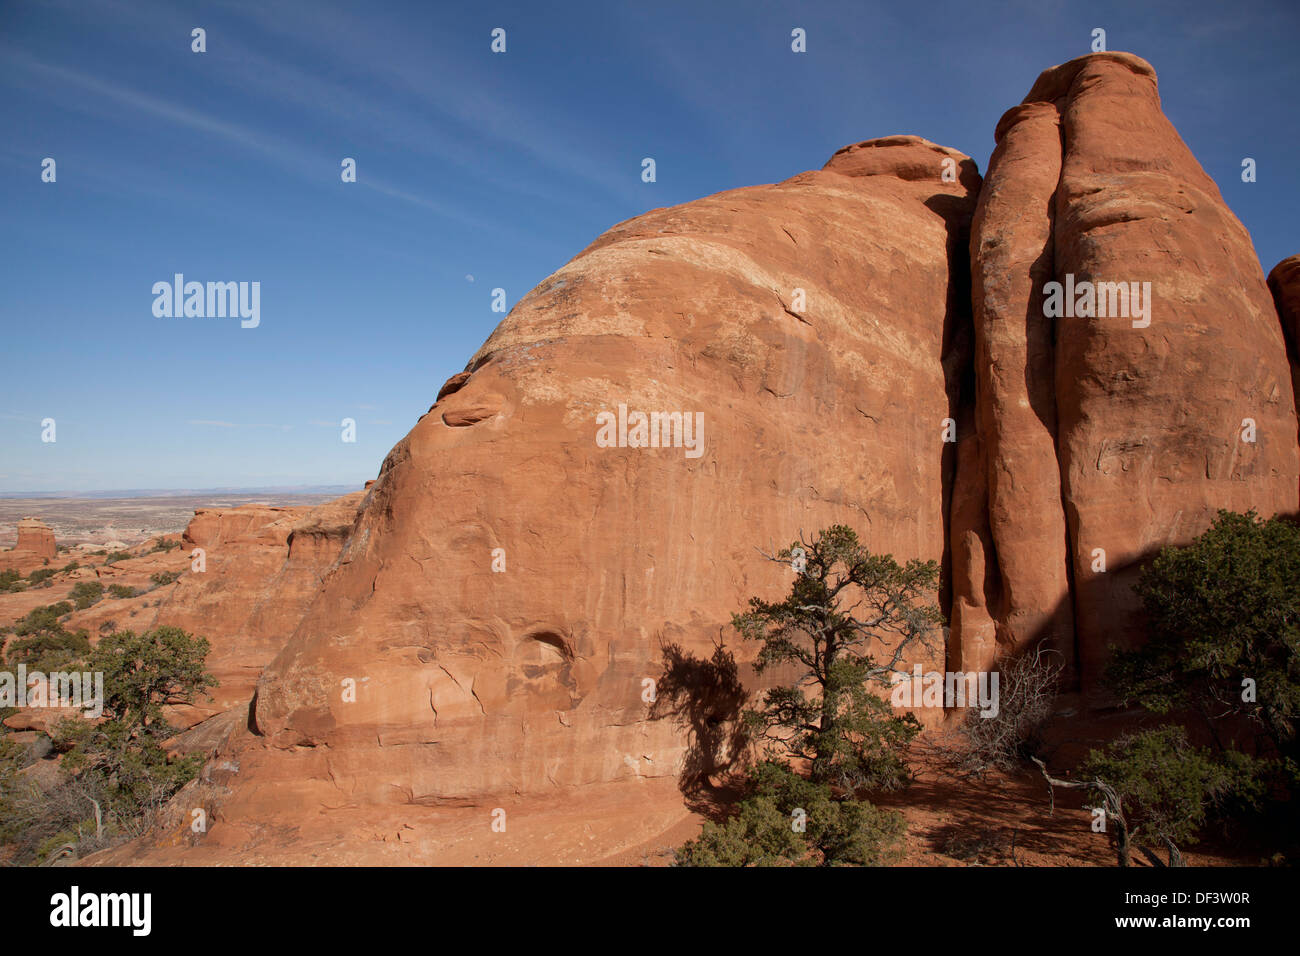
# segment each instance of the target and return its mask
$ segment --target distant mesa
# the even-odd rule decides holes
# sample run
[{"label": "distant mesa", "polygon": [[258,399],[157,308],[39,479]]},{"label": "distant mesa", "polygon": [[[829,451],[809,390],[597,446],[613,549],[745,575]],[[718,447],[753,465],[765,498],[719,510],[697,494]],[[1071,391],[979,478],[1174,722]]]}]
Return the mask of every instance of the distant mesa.
[{"label": "distant mesa", "polygon": [[30,551],[43,558],[53,558],[56,553],[56,544],[53,532],[39,517],[24,517],[18,522],[17,531],[17,541],[14,550],[23,550]]},{"label": "distant mesa", "polygon": [[15,548],[0,552],[0,571],[16,570],[24,574],[43,565],[55,556],[57,549],[53,531],[38,517],[23,517],[18,522]]}]

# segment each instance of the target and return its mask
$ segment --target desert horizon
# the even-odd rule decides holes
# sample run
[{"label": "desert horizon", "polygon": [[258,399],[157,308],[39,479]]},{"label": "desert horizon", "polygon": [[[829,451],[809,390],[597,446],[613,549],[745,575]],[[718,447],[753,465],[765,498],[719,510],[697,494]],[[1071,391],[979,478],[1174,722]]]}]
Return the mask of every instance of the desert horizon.
[{"label": "desert horizon", "polygon": [[131,493],[111,491],[79,495],[0,496],[0,542],[15,540],[18,521],[26,517],[39,518],[48,525],[61,545],[70,547],[107,544],[115,541],[132,545],[153,537],[183,532],[196,510],[231,508],[249,504],[288,506],[319,504],[340,496],[348,490],[345,486],[331,486],[329,491],[302,492],[290,489],[258,488],[245,491],[234,489],[216,489],[209,491],[182,489]]}]

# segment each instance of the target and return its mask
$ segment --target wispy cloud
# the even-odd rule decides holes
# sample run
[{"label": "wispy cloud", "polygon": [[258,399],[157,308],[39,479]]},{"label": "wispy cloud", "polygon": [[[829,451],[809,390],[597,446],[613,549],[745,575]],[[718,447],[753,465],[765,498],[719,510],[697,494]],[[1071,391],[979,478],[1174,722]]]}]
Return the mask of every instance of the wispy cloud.
[{"label": "wispy cloud", "polygon": [[[334,188],[340,157],[303,150],[281,139],[270,137],[243,126],[83,72],[43,61],[6,43],[0,43],[0,56],[38,80],[32,87],[48,93],[49,79],[74,87],[82,95],[59,100],[91,112],[90,97],[113,103],[139,118],[152,117],[202,133],[269,159],[297,178]],[[368,174],[360,177],[357,182],[382,195],[476,229],[508,234],[516,238],[524,234],[515,228],[393,186]]]},{"label": "wispy cloud", "polygon": [[201,426],[236,429],[243,428],[266,429],[273,429],[285,431],[291,430],[292,426],[285,424],[257,423],[238,423],[216,420],[190,420],[186,423],[193,426]]},{"label": "wispy cloud", "polygon": [[[437,58],[430,59],[425,38],[413,39],[402,23],[378,21],[370,12],[362,13],[315,0],[309,3],[286,0],[271,8],[262,3],[242,5],[239,9],[267,35],[280,36],[285,43],[308,44],[331,63],[385,84],[391,92],[415,98],[414,116],[433,111],[443,122],[456,124],[459,134],[470,138],[469,164],[480,165],[482,155],[500,153],[503,146],[516,155],[522,154],[564,176],[598,188],[614,197],[644,203],[638,176],[599,159],[603,137],[586,115],[561,116],[543,107],[542,101],[512,103],[493,93],[490,84],[468,80],[480,73],[465,44],[440,44]],[[503,183],[508,188],[518,188],[522,181],[517,177]],[[543,194],[553,198],[554,188]]]}]

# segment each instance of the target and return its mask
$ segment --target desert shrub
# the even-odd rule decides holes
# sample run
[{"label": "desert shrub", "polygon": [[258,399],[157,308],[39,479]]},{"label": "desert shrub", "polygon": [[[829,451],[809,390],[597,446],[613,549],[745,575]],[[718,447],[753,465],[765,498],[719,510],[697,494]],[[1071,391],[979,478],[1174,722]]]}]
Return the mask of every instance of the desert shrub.
[{"label": "desert shrub", "polygon": [[50,586],[50,581],[58,571],[52,568],[40,568],[32,571],[27,578],[29,586]]},{"label": "desert shrub", "polygon": [[47,631],[61,628],[59,618],[72,612],[74,606],[66,601],[61,601],[54,604],[35,608],[17,622],[14,626],[14,633],[20,637],[27,636],[40,631]]},{"label": "desert shrub", "polygon": [[17,638],[10,643],[6,653],[6,661],[11,665],[24,664],[30,670],[48,672],[72,669],[73,665],[82,660],[90,648],[87,632],[83,629],[69,631],[57,626],[53,629],[40,631],[24,638]]},{"label": "desert shrub", "polygon": [[1188,546],[1165,548],[1144,571],[1136,588],[1150,625],[1150,639],[1137,650],[1115,652],[1106,674],[1109,686],[1124,702],[1134,702],[1160,715],[1185,708],[1198,715],[1222,749],[1224,719],[1244,716],[1266,734],[1280,754],[1297,757],[1295,720],[1300,712],[1300,526],[1278,516],[1262,522],[1253,511],[1243,515],[1221,510],[1212,526]]},{"label": "desert shrub", "polygon": [[115,551],[108,554],[104,563],[110,565],[122,560],[130,559],[132,556],[130,552],[122,550],[124,551]]},{"label": "desert shrub", "polygon": [[78,562],[74,560],[62,568],[60,572],[69,572],[77,570],[81,567]]},{"label": "desert shrub", "polygon": [[10,642],[5,654],[6,663],[10,666],[25,665],[31,670],[52,671],[69,669],[89,651],[89,642],[86,630],[67,631],[58,619],[72,610],[72,606],[66,602],[33,609],[14,626],[15,639]]},{"label": "desert shrub", "polygon": [[168,572],[158,572],[150,576],[150,580],[157,586],[165,586],[175,582],[180,578],[180,571],[170,571]]},{"label": "desert shrub", "polygon": [[997,714],[985,718],[974,708],[968,710],[960,729],[964,746],[947,754],[961,771],[979,774],[991,769],[1011,770],[1019,766],[1038,751],[1041,745],[1041,731],[1051,716],[1063,667],[1049,650],[1041,649],[1002,662],[999,673]]},{"label": "desert shrub", "polygon": [[78,717],[63,719],[53,731],[55,749],[62,755],[60,780],[51,791],[41,793],[17,776],[13,766],[27,758],[0,743],[0,841],[11,845],[19,862],[41,862],[71,843],[78,855],[145,832],[164,803],[197,773],[203,760],[198,756],[179,758],[169,755],[163,744],[174,732],[162,716],[164,705],[193,702],[216,683],[203,666],[209,643],[177,628],[165,627],[139,635],[129,631],[110,633],[85,655],[85,669],[104,673],[104,719],[94,722]]},{"label": "desert shrub", "polygon": [[681,866],[790,866],[881,865],[896,859],[907,826],[901,814],[850,798],[837,800],[828,785],[807,780],[780,764],[766,760],[753,770],[747,796],[739,802],[735,813],[722,823],[707,822],[699,836],[676,850],[675,863]]},{"label": "desert shrub", "polygon": [[76,583],[68,596],[79,610],[85,610],[103,598],[104,585],[97,581],[84,581]]},{"label": "desert shrub", "polygon": [[29,798],[32,785],[19,772],[32,761],[30,749],[15,742],[6,734],[0,737],[0,843],[10,843],[19,833],[22,807]]},{"label": "desert shrub", "polygon": [[108,586],[108,592],[111,597],[118,599],[134,597],[137,593],[135,589],[129,586],[116,584],[112,584]]},{"label": "desert shrub", "polygon": [[18,570],[11,569],[0,572],[0,593],[16,592],[25,590],[26,586]]},{"label": "desert shrub", "polygon": [[[1114,652],[1105,676],[1110,689],[1125,703],[1135,703],[1156,714],[1195,718],[1208,730],[1219,763],[1235,782],[1210,815],[1234,842],[1254,834],[1288,857],[1300,852],[1300,822],[1292,808],[1300,784],[1300,741],[1296,729],[1300,700],[1300,526],[1281,516],[1262,521],[1253,511],[1241,514],[1221,510],[1210,528],[1187,546],[1165,548],[1143,572],[1136,587],[1150,628],[1150,639],[1138,649]],[[1256,730],[1253,748],[1242,737],[1248,727]]]},{"label": "desert shrub", "polygon": [[169,795],[194,776],[201,760],[169,760],[161,744],[174,733],[163,717],[163,706],[191,702],[217,683],[203,667],[210,644],[175,627],[163,627],[138,635],[131,631],[117,631],[103,638],[87,658],[87,670],[104,673],[104,720],[97,724],[74,719],[60,723],[58,733],[60,749],[66,753],[64,764],[73,775],[98,774],[113,783],[113,801],[129,814],[154,801],[158,787]]},{"label": "desert shrub", "polygon": [[1211,811],[1234,791],[1251,788],[1248,766],[1217,761],[1209,750],[1191,745],[1183,727],[1168,726],[1121,737],[1101,751],[1092,751],[1080,770],[1081,778],[1096,781],[1092,789],[1099,806],[1106,807],[1108,819],[1117,825],[1114,835],[1120,865],[1127,865],[1130,845],[1150,856],[1160,849],[1167,850],[1169,866],[1181,863],[1180,847],[1195,842]]}]

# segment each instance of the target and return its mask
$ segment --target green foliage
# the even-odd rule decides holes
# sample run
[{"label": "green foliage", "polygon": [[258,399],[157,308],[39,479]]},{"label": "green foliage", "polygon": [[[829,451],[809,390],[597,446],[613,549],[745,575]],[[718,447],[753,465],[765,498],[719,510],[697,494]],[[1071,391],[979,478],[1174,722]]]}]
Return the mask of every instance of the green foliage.
[{"label": "green foliage", "polygon": [[97,725],[77,718],[65,718],[55,729],[58,747],[64,754],[64,768],[73,778],[102,792],[104,809],[121,818],[132,818],[147,810],[154,809],[196,776],[202,765],[202,756],[171,757],[162,743],[172,733],[161,725],[153,729],[142,728],[120,720],[108,720]]},{"label": "green foliage", "polygon": [[116,599],[120,599],[134,597],[137,593],[135,589],[129,586],[116,584],[111,584],[108,588],[109,595]]},{"label": "green foliage", "polygon": [[790,866],[883,865],[896,857],[907,825],[900,813],[879,809],[864,801],[835,799],[829,786],[808,781],[778,763],[763,762],[751,774],[748,796],[739,803],[736,813],[723,823],[706,823],[699,837],[676,850],[677,866]]},{"label": "green foliage", "polygon": [[26,586],[17,570],[9,569],[4,571],[0,572],[0,593],[16,592],[25,590]]},{"label": "green foliage", "polygon": [[28,576],[27,580],[30,586],[40,586],[38,585],[51,586],[47,583],[58,571],[52,568],[39,568],[31,572]]},{"label": "green foliage", "polygon": [[82,581],[76,583],[68,596],[74,603],[78,610],[83,610],[90,607],[102,598],[104,591],[104,585],[98,581]]},{"label": "green foliage", "polygon": [[104,719],[96,723],[73,717],[60,722],[55,733],[57,748],[64,753],[63,768],[84,791],[100,794],[106,809],[119,819],[130,820],[157,807],[196,775],[202,764],[201,756],[178,758],[169,755],[162,744],[174,733],[163,717],[163,706],[193,702],[218,682],[203,668],[209,642],[175,627],[163,627],[139,635],[127,630],[106,635],[86,658],[86,669],[104,674]]},{"label": "green foliage", "polygon": [[81,567],[78,562],[74,560],[67,565],[62,568],[60,572],[69,572],[77,570]]},{"label": "green foliage", "polygon": [[183,545],[178,539],[174,541],[165,539],[161,539],[152,547],[148,553],[153,553],[162,552],[166,553]]},{"label": "green foliage", "polygon": [[109,553],[105,559],[105,564],[110,565],[122,560],[130,559],[132,556],[130,552],[122,550]]},{"label": "green foliage", "polygon": [[57,604],[35,608],[14,626],[15,638],[10,644],[5,656],[8,665],[25,664],[29,670],[40,670],[46,672],[68,669],[83,658],[90,648],[86,630],[67,631],[57,619],[73,609],[66,601]]},{"label": "green foliage", "polygon": [[59,618],[70,613],[74,609],[68,601],[61,601],[54,604],[35,608],[16,623],[14,627],[15,634],[21,637],[42,631],[61,629]]},{"label": "green foliage", "polygon": [[[1119,798],[1128,840],[1135,846],[1153,849],[1168,848],[1176,858],[1178,846],[1194,843],[1211,810],[1235,790],[1252,791],[1248,765],[1236,763],[1230,765],[1216,761],[1210,751],[1190,745],[1183,727],[1168,726],[1118,738],[1103,751],[1092,751],[1081,770],[1083,776],[1105,782]],[[1098,800],[1104,800],[1105,793],[1097,793]]]},{"label": "green foliage", "polygon": [[150,576],[150,580],[157,586],[165,586],[175,582],[180,576],[180,571],[171,571],[169,572],[158,572]]},{"label": "green foliage", "polygon": [[853,529],[833,525],[809,542],[799,541],[772,557],[781,563],[803,564],[786,598],[777,604],[751,598],[749,612],[733,616],[733,624],[745,639],[762,643],[754,665],[759,673],[774,667],[795,669],[796,679],[766,691],[759,707],[745,713],[746,724],[755,738],[766,744],[769,757],[807,760],[814,781],[848,789],[894,789],[907,783],[906,748],[921,726],[910,714],[899,718],[868,686],[888,688],[892,674],[902,672],[907,653],[927,646],[943,619],[938,610],[924,603],[938,586],[938,562],[912,560],[901,566],[889,555],[875,555],[861,545]]},{"label": "green foliage", "polygon": [[11,644],[6,655],[7,662],[12,665],[25,664],[29,671],[38,670],[46,673],[71,669],[91,649],[87,632],[83,629],[72,632],[60,628],[38,632],[29,637],[15,639]]},{"label": "green foliage", "polygon": [[[17,863],[43,862],[62,846],[73,843],[79,854],[145,832],[164,803],[199,772],[202,756],[175,757],[163,745],[174,732],[162,716],[167,704],[190,703],[216,683],[203,666],[209,643],[177,628],[164,627],[139,636],[131,632],[112,633],[83,655],[83,669],[104,673],[103,719],[65,718],[53,731],[53,745],[61,756],[58,783],[43,791],[17,772],[36,756],[28,749],[0,736],[0,842],[9,845]],[[36,616],[48,624],[48,612]]]},{"label": "green foliage", "polygon": [[[1115,653],[1106,677],[1117,695],[1159,714],[1187,707],[1200,715],[1218,739],[1220,719],[1230,715],[1246,716],[1262,729],[1282,754],[1295,755],[1295,720],[1300,711],[1300,527],[1282,517],[1261,521],[1253,511],[1242,515],[1221,510],[1213,526],[1187,547],[1165,548],[1143,574],[1136,589],[1151,624],[1151,639],[1138,650]],[[1244,682],[1254,681],[1254,700],[1244,699]]]},{"label": "green foliage", "polygon": [[29,750],[5,735],[0,737],[0,843],[11,843],[18,831],[17,821],[20,816],[19,806],[30,794],[33,786],[19,773],[30,761]]},{"label": "green foliage", "polygon": [[166,626],[138,635],[131,631],[118,631],[103,637],[87,659],[87,670],[104,673],[104,714],[109,720],[123,723],[134,732],[166,728],[161,707],[171,704],[189,703],[218,683],[203,667],[210,645],[206,639],[194,636],[176,627]]}]

